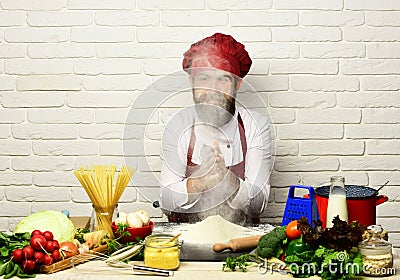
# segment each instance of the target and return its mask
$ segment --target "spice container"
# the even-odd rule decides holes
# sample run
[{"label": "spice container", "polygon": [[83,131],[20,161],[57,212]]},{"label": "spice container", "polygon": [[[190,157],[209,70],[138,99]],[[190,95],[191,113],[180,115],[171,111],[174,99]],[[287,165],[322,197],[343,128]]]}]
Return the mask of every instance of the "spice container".
[{"label": "spice container", "polygon": [[156,234],[145,237],[144,261],[145,266],[156,268],[172,270],[176,270],[180,265],[179,255],[180,247],[179,239],[177,238],[171,241],[170,240],[175,236],[168,234]]},{"label": "spice container", "polygon": [[368,227],[369,238],[360,242],[358,247],[362,256],[363,263],[364,273],[371,276],[381,276],[388,275],[392,273],[393,262],[392,247],[391,243],[381,239],[382,227],[379,225],[372,225]]}]

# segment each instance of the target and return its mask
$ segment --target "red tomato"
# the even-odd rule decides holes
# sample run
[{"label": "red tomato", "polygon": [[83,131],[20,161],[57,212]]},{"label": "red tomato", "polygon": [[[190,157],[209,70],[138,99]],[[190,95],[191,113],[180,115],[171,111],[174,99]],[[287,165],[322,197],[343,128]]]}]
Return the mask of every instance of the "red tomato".
[{"label": "red tomato", "polygon": [[289,240],[291,240],[296,239],[301,237],[302,233],[297,227],[298,223],[298,220],[293,220],[287,225],[286,230],[286,235]]}]

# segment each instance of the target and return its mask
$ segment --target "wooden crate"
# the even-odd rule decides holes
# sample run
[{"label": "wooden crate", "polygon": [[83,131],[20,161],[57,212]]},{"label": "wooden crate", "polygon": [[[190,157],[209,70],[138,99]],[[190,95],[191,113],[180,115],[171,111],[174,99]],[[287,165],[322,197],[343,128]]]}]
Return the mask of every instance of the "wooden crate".
[{"label": "wooden crate", "polygon": [[83,254],[82,253],[83,258],[79,258],[79,260],[73,259],[73,257],[70,257],[52,264],[50,265],[44,265],[40,266],[40,273],[44,273],[49,274],[57,272],[66,269],[70,268],[81,263],[83,263],[90,260],[94,258],[96,256],[89,254],[92,252],[101,253],[106,251],[107,249],[107,245],[102,245],[90,251],[87,255]]}]

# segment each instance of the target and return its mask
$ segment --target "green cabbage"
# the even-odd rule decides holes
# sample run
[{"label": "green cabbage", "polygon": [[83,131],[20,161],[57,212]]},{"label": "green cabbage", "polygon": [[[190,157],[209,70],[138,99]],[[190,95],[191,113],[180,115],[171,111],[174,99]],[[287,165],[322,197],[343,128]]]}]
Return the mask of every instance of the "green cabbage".
[{"label": "green cabbage", "polygon": [[49,231],[53,233],[54,239],[60,242],[67,241],[73,241],[74,237],[75,229],[73,224],[71,220],[64,214],[58,211],[50,210],[36,212],[30,215],[21,220],[16,226],[14,230],[15,233],[22,233],[27,232],[31,233],[32,231],[37,229],[43,231]]}]

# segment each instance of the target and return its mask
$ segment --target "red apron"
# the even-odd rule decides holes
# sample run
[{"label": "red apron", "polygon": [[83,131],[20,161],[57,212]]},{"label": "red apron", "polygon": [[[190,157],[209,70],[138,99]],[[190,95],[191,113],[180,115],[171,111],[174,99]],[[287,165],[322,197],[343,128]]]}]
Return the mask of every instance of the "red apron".
[{"label": "red apron", "polygon": [[[204,218],[213,214],[217,214],[224,211],[218,211],[219,205],[213,209],[209,210],[199,213],[186,213],[170,212],[166,213],[170,222],[187,223],[187,222],[191,223],[200,221],[204,219]],[[241,116],[238,113],[238,126],[240,138],[242,149],[243,160],[235,165],[226,167],[231,171],[238,177],[244,180],[245,176],[245,160],[247,152],[247,142],[245,134],[245,130]],[[192,162],[192,158],[196,137],[194,131],[194,126],[192,129],[187,156],[187,161],[186,178],[190,177],[192,173],[198,165]],[[238,209],[233,209],[228,206],[227,202],[223,202],[223,207],[229,207],[229,211],[233,213],[228,216],[233,217],[237,216],[242,221],[245,216],[245,223],[259,223],[259,217],[250,217],[243,212],[242,210]],[[232,222],[236,222],[233,219]]]}]

